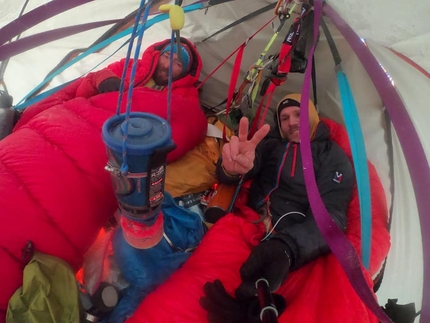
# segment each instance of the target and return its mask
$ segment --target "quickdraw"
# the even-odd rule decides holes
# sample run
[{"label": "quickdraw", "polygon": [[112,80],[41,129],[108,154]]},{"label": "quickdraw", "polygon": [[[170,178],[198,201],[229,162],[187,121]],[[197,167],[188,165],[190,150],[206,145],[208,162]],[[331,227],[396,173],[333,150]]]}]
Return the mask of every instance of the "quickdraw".
[{"label": "quickdraw", "polygon": [[[250,108],[253,108],[256,98],[262,77],[263,70],[273,62],[273,57],[266,58],[268,52],[285,24],[286,20],[288,20],[297,5],[295,4],[284,14],[276,14],[279,18],[279,26],[275,31],[273,35],[264,49],[261,53],[256,63],[250,67],[244,78],[243,82],[236,93],[234,101],[232,104],[233,107],[238,107],[243,103],[245,99],[250,98]],[[247,95],[244,96],[243,93],[245,89],[249,84],[250,86]]]},{"label": "quickdraw", "polygon": [[[277,56],[277,63],[272,68],[271,74],[266,79],[263,83],[262,89],[260,93],[263,97],[258,107],[253,121],[251,127],[249,136],[252,136],[259,127],[261,126],[265,119],[273,96],[273,93],[277,87],[285,83],[287,76],[291,69],[292,63],[293,53],[300,36],[303,22],[308,13],[312,11],[312,6],[306,3],[303,3],[301,9],[300,14],[294,21],[285,37],[278,55],[273,56],[273,63]],[[263,113],[262,113],[264,102],[266,101],[266,97],[268,98]]]}]

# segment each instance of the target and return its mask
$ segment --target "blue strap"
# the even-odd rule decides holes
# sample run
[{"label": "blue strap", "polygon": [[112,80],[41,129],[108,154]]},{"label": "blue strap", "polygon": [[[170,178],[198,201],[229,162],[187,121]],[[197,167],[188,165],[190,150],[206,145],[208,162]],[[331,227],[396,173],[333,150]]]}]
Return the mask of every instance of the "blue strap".
[{"label": "blue strap", "polygon": [[[309,116],[309,104],[311,77],[312,61],[310,59],[305,73],[301,101],[300,139],[301,147],[301,152],[305,182],[310,205],[316,222],[321,233],[331,250],[338,260],[356,293],[361,298],[363,302],[377,317],[383,323],[393,323],[382,309],[377,302],[372,291],[368,285],[365,277],[361,269],[360,259],[356,253],[354,247],[343,232],[334,222],[326,208],[319,193],[315,178],[310,141]],[[314,34],[313,44],[308,57],[313,57],[319,33],[319,29],[322,11],[322,0],[314,0]]]},{"label": "blue strap", "polygon": [[[32,98],[27,100],[23,103],[18,105],[18,104],[13,107],[15,110],[19,110],[21,111],[30,106],[34,104],[39,102],[49,96],[55,93],[69,84],[73,82],[79,78],[79,77],[70,81],[55,87],[40,94]],[[123,43],[120,47],[113,52],[99,63],[89,70],[86,74],[96,69],[116,53],[128,43],[128,39],[127,41]]]},{"label": "blue strap", "polygon": [[422,143],[424,139],[420,138],[413,122],[399,94],[389,79],[377,60],[371,52],[368,46],[363,43],[359,37],[338,14],[331,6],[326,3],[324,11],[338,29],[342,34],[360,60],[369,75],[383,102],[387,110],[395,130],[407,163],[414,190],[420,220],[423,252],[424,272],[422,306],[420,322],[425,323],[430,322],[430,229],[430,218],[429,214],[430,206],[430,200],[428,192],[430,185],[430,169],[428,160]]},{"label": "blue strap", "polygon": [[[19,106],[35,93],[47,83],[51,81],[52,79],[77,62],[93,53],[98,51],[103,48],[107,46],[113,42],[126,36],[131,34],[133,28],[131,27],[117,34],[94,46],[84,52],[57,70],[57,71],[46,78],[23,98],[16,104]],[[169,18],[169,14],[161,14],[148,20],[145,30],[156,24]],[[184,7],[184,12],[188,13],[197,10],[204,8],[203,2],[200,2]]]},{"label": "blue strap", "polygon": [[370,255],[372,223],[371,221],[372,217],[371,202],[369,174],[368,170],[367,159],[363,135],[357,110],[353,95],[347,78],[344,72],[339,69],[337,75],[345,121],[351,147],[355,171],[360,204],[361,226],[361,234],[362,256],[363,265],[369,270],[370,268]]},{"label": "blue strap", "polygon": [[25,107],[29,106],[38,102],[50,96],[68,85],[75,81],[76,79],[73,80],[65,83],[64,83],[44,92],[35,97],[31,99],[30,99],[23,104],[18,106],[14,106],[14,109],[19,111],[25,109]]}]

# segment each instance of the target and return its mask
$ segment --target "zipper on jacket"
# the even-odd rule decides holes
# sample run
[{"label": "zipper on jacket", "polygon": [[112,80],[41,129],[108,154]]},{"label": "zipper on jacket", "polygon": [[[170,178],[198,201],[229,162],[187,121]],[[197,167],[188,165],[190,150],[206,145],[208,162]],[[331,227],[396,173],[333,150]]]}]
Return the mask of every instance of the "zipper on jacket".
[{"label": "zipper on jacket", "polygon": [[271,189],[264,199],[257,204],[257,209],[260,207],[269,200],[271,194],[279,187],[282,171],[285,164],[288,153],[291,145],[289,141],[286,146],[286,149],[283,155],[280,165],[278,166],[277,179],[275,186]]}]

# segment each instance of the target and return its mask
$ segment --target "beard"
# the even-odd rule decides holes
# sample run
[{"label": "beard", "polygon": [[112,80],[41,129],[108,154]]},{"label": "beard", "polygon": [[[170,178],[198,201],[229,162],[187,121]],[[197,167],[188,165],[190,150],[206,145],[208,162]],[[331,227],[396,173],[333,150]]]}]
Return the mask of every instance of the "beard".
[{"label": "beard", "polygon": [[299,142],[299,127],[298,125],[296,126],[291,127],[289,131],[286,136],[289,141],[295,142]]},{"label": "beard", "polygon": [[169,70],[165,68],[158,66],[157,67],[154,72],[153,77],[155,84],[159,85],[160,86],[164,86],[168,85],[168,80]]}]

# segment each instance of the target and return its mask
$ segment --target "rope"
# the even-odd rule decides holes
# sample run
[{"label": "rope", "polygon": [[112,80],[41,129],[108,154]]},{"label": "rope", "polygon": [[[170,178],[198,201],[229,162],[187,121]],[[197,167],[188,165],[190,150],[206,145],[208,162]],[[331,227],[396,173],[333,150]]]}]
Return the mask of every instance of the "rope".
[{"label": "rope", "polygon": [[[128,129],[131,110],[132,96],[134,84],[134,80],[137,67],[138,58],[140,54],[140,50],[145,28],[149,13],[151,1],[148,1],[143,16],[140,31],[139,29],[138,40],[136,46],[131,74],[127,100],[125,121],[124,122],[124,132],[123,143],[122,147],[123,151],[122,153],[123,161],[121,167],[121,172],[124,174],[128,172],[127,156],[126,149],[127,145]],[[133,28],[132,40],[130,41],[128,54],[124,68],[122,77],[121,85],[125,82],[125,75],[127,68],[129,59],[129,55],[133,46],[136,30],[140,20],[144,6],[146,0],[141,0],[141,2],[138,13],[136,17],[136,22]],[[122,99],[121,90],[118,101],[117,114],[120,109],[121,101]]]}]

